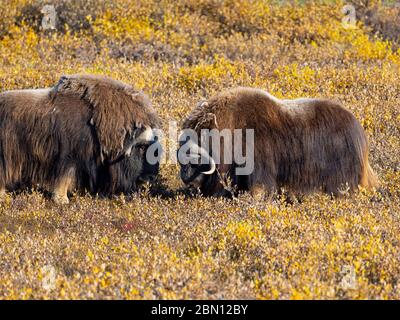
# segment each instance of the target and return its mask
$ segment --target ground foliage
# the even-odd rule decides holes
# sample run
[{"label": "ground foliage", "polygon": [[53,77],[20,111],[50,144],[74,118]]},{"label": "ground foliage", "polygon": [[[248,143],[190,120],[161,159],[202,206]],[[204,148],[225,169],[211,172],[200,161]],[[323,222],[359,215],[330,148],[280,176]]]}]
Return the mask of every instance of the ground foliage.
[{"label": "ground foliage", "polygon": [[104,298],[161,299],[186,298],[333,299],[400,298],[400,111],[400,91],[399,8],[391,1],[353,1],[357,12],[357,25],[342,24],[344,1],[218,1],[214,0],[160,1],[151,0],[123,1],[54,1],[57,12],[57,30],[42,30],[41,24],[43,1],[0,0],[0,90],[52,86],[63,73],[94,73],[105,74],[134,85],[150,95],[166,130],[169,120],[181,121],[199,101],[225,88],[242,85],[263,88],[279,97],[329,97],[342,101],[360,120],[370,140],[371,163],[380,178],[381,186],[376,192],[361,190],[352,196],[344,192],[338,200],[319,194],[306,196],[301,202],[276,197],[268,201],[256,200],[245,194],[234,200],[213,199],[190,195],[182,189],[177,165],[163,164],[157,187],[131,196],[106,199],[75,195],[69,205],[57,206],[36,191],[7,195],[0,205],[0,297],[6,299],[25,298]]}]

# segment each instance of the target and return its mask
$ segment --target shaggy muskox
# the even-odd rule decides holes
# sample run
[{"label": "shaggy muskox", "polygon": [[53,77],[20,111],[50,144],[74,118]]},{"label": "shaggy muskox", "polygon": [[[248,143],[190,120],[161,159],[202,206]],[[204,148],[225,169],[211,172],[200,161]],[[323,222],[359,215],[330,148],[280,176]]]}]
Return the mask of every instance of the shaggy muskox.
[{"label": "shaggy muskox", "polygon": [[[194,129],[196,141],[188,136],[180,142],[181,147],[189,145],[187,155],[191,158],[206,158],[206,161],[198,162],[181,163],[181,177],[184,183],[199,188],[204,195],[226,195],[226,181],[230,181],[229,190],[233,185],[237,191],[249,190],[254,194],[284,190],[294,194],[302,194],[313,191],[320,190],[329,194],[337,195],[344,190],[355,190],[358,186],[373,187],[378,183],[368,161],[368,143],[363,128],[353,115],[340,104],[329,100],[311,99],[280,100],[261,90],[249,88],[236,88],[219,94],[212,98],[199,104],[183,123],[183,130]],[[233,152],[233,147],[239,144],[245,153],[244,141],[238,141],[221,139],[221,148],[214,153],[221,156],[218,164],[213,158],[214,150],[199,145],[203,129],[231,130],[238,129],[254,129],[252,147],[254,158],[254,169],[247,174],[236,174],[236,169],[246,164],[236,164],[234,160],[229,163],[224,161],[223,151]],[[243,134],[241,139],[245,139],[249,134]]]},{"label": "shaggy muskox", "polygon": [[130,86],[107,77],[90,75],[63,76],[53,88],[43,89],[6,91],[0,94],[0,192],[5,192],[25,188],[38,187],[51,192],[54,200],[59,203],[68,203],[67,193],[73,189],[86,190],[94,194],[107,195],[135,190],[142,182],[153,180],[158,171],[158,162],[149,163],[145,156],[148,147],[155,142],[153,129],[157,127],[159,121],[146,95]]}]

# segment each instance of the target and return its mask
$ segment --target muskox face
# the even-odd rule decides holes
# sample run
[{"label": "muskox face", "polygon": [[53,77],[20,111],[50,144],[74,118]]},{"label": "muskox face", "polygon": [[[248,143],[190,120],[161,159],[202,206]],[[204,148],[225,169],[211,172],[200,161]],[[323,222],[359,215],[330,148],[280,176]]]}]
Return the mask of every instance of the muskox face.
[{"label": "muskox face", "polygon": [[181,166],[180,175],[183,182],[187,185],[191,187],[200,188],[207,183],[208,180],[213,176],[216,171],[216,163],[205,148],[201,147],[197,142],[189,138],[182,141],[180,141],[180,146],[178,152],[178,160]]},{"label": "muskox face", "polygon": [[135,134],[134,142],[130,151],[130,161],[137,167],[137,171],[138,175],[136,180],[136,184],[151,183],[155,181],[159,171],[159,163],[161,152],[161,146],[156,135],[154,130],[149,127],[142,129]]},{"label": "muskox face", "polygon": [[110,180],[105,189],[105,193],[128,193],[136,190],[142,185],[146,183],[152,183],[156,180],[159,170],[159,162],[161,154],[161,146],[155,131],[149,127],[143,127],[135,130],[133,134],[126,137],[124,144],[124,151],[123,155],[108,166],[110,176]]},{"label": "muskox face", "polygon": [[221,130],[204,128],[196,131],[192,129],[184,129],[179,139],[180,145],[178,152],[178,160],[181,166],[180,175],[183,182],[190,187],[198,188],[203,195],[220,196],[232,196],[232,190],[239,191],[246,189],[248,177],[254,170],[254,130],[246,130],[244,136],[241,129],[232,130],[228,129]]}]

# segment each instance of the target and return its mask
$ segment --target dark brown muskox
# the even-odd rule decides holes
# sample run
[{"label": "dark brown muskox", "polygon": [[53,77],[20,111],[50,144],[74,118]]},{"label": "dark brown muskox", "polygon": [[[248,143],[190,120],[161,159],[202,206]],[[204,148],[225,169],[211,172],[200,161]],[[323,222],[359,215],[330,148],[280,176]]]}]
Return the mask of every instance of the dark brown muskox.
[{"label": "dark brown muskox", "polygon": [[144,156],[149,145],[154,143],[153,128],[158,126],[158,118],[151,106],[147,96],[128,85],[103,76],[85,75],[63,76],[55,87],[46,89],[6,91],[0,94],[0,191],[39,187],[51,192],[55,201],[61,203],[68,203],[67,193],[73,189],[86,190],[96,194],[110,194],[134,191],[140,182],[153,179],[158,172],[158,163],[149,164]]},{"label": "dark brown muskox", "polygon": [[[249,88],[238,88],[226,91],[197,106],[184,122],[183,129],[194,129],[198,139],[202,129],[254,129],[254,169],[251,174],[243,175],[234,174],[238,163],[225,163],[221,154],[221,163],[216,163],[211,156],[215,150],[198,146],[200,142],[192,143],[191,156],[206,157],[207,161],[202,164],[181,164],[181,178],[188,185],[198,187],[204,195],[220,195],[225,194],[223,178],[227,176],[238,191],[249,190],[253,193],[279,191],[283,188],[292,193],[303,193],[319,190],[336,195],[345,188],[355,190],[358,186],[373,187],[377,184],[377,180],[368,162],[368,145],[367,138],[361,125],[351,113],[338,103],[329,100],[311,99],[280,100],[261,90]],[[227,143],[222,139],[221,146]],[[232,153],[233,145],[228,148]],[[183,141],[181,147],[188,144]],[[223,147],[217,153],[222,153]]]}]

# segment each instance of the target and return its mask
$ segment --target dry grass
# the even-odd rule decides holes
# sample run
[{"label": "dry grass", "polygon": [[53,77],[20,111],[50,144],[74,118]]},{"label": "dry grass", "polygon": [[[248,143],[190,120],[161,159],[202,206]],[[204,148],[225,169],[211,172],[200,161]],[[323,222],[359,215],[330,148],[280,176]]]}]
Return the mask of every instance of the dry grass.
[{"label": "dry grass", "polygon": [[68,206],[56,206],[38,193],[7,195],[0,207],[0,298],[247,298],[347,298],[400,299],[400,81],[400,55],[397,39],[384,34],[396,20],[398,9],[374,3],[362,4],[379,11],[387,27],[371,32],[371,21],[365,28],[361,21],[354,29],[344,29],[341,23],[341,2],[318,2],[293,5],[261,1],[214,1],[210,0],[164,1],[106,1],[95,9],[81,1],[56,1],[61,23],[58,32],[40,30],[37,11],[46,2],[21,0],[0,1],[0,89],[43,87],[55,83],[61,74],[81,72],[106,74],[139,87],[149,94],[166,127],[169,120],[182,120],[200,99],[227,87],[242,85],[265,88],[277,96],[290,98],[304,96],[332,97],[342,101],[361,121],[370,139],[371,161],[383,184],[375,194],[364,191],[335,200],[320,194],[308,196],[300,203],[289,203],[281,198],[266,203],[244,195],[233,201],[186,196],[181,190],[177,165],[162,165],[162,186],[155,192],[147,191],[126,198],[94,199],[89,196],[75,196]]}]

